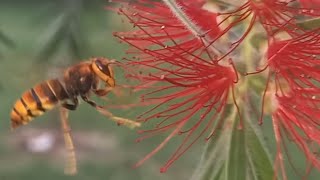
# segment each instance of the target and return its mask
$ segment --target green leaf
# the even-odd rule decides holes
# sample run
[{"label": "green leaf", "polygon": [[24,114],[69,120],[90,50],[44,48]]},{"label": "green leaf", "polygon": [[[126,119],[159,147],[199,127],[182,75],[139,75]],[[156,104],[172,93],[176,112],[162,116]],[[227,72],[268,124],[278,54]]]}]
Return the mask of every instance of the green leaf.
[{"label": "green leaf", "polygon": [[14,46],[15,48],[15,44],[14,41],[10,38],[4,33],[1,31],[0,32],[0,42],[6,46],[9,47],[13,48]]},{"label": "green leaf", "polygon": [[229,180],[233,180],[246,179],[247,165],[246,167],[247,158],[246,160],[245,134],[245,130],[244,128],[240,129],[238,129],[238,123],[234,123],[230,142],[229,155],[228,159],[227,160],[226,179]]},{"label": "green leaf", "polygon": [[55,18],[48,26],[48,30],[39,38],[40,42],[39,46],[41,47],[39,51],[39,53],[37,59],[42,61],[42,60],[50,58],[55,53],[62,42],[63,42],[66,35],[65,33],[69,30],[68,29],[66,25],[67,24],[65,19],[67,19],[65,14],[61,14]]},{"label": "green leaf", "polygon": [[63,47],[63,51],[69,55],[78,58],[82,57],[82,50],[87,48],[83,47],[87,42],[84,37],[88,37],[81,32],[81,24],[80,17],[83,12],[83,5],[82,1],[74,0],[69,1],[62,1],[60,4],[61,9],[57,13],[51,14],[53,13],[46,13],[52,16],[49,21],[48,27],[43,35],[39,38],[40,44],[40,48],[37,59],[42,60],[48,59],[53,56],[57,54]]},{"label": "green leaf", "polygon": [[[230,118],[224,116],[224,124],[218,132],[213,137],[208,143],[202,157],[197,169],[190,180],[216,180],[225,179],[229,180],[235,179],[237,180],[242,179],[246,179],[246,160],[245,151],[245,137],[244,130],[238,130],[236,125],[238,121],[236,118],[235,111],[232,112],[228,111],[232,114]],[[230,123],[233,128],[230,129]]]},{"label": "green leaf", "polygon": [[302,28],[306,30],[311,30],[316,29],[320,27],[320,18],[312,18],[314,19],[310,19],[298,22],[297,25]]},{"label": "green leaf", "polygon": [[224,159],[225,159],[224,155],[226,151],[222,151],[224,149],[219,147],[224,147],[224,143],[227,138],[226,135],[228,135],[222,132],[224,131],[219,130],[207,143],[204,149],[201,159],[197,168],[190,180],[196,180],[203,179],[207,180],[212,179],[216,179],[221,176],[222,172],[224,172]]},{"label": "green leaf", "polygon": [[71,30],[70,35],[68,40],[69,46],[70,49],[74,56],[79,58],[83,56],[84,55],[82,50],[87,49],[88,49],[87,42],[88,42],[86,38],[85,38],[87,35],[83,33],[79,30],[80,24],[78,23],[74,23],[70,30]]},{"label": "green leaf", "polygon": [[[261,127],[257,125],[256,117],[252,117],[254,113],[245,112],[249,110],[244,110],[243,113],[245,119],[243,128],[239,129],[239,123],[240,121],[237,115],[226,117],[225,116],[224,125],[207,144],[198,166],[191,179],[192,180],[248,180],[246,179],[255,180],[268,180],[273,179],[273,170],[272,163],[264,138]],[[231,128],[229,128],[231,124]]]},{"label": "green leaf", "polygon": [[253,180],[268,180],[273,179],[273,175],[274,175],[272,163],[263,137],[261,133],[261,128],[258,126],[252,123],[252,121],[248,121],[250,122],[246,124],[246,138],[247,150],[246,155],[248,159],[249,169]]}]

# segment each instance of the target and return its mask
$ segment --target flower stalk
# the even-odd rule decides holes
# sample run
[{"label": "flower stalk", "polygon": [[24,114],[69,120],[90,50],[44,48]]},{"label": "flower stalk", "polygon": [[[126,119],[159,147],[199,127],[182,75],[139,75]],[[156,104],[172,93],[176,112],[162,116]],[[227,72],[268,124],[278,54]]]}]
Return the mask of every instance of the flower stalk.
[{"label": "flower stalk", "polygon": [[176,17],[180,22],[184,24],[187,29],[195,36],[193,37],[198,37],[200,41],[203,41],[204,45],[209,47],[207,48],[209,49],[216,54],[222,54],[222,51],[213,45],[212,46],[211,41],[208,36],[204,35],[208,32],[205,32],[192,21],[192,19],[189,19],[188,15],[185,12],[184,14],[183,8],[175,1],[177,0],[163,0],[163,1]]}]

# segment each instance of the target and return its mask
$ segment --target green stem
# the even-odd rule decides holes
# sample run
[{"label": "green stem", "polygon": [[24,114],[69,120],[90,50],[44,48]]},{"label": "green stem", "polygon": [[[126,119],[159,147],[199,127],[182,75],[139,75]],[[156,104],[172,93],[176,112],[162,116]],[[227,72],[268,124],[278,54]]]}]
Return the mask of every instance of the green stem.
[{"label": "green stem", "polygon": [[193,22],[183,10],[179,4],[174,0],[163,0],[163,1],[176,17],[176,18],[180,20],[191,33],[196,37],[197,37],[202,40],[205,44],[205,45],[209,45],[208,48],[209,49],[216,53],[218,55],[224,54],[222,53],[224,52],[217,48],[212,45],[212,40],[207,36],[203,36],[205,33],[194,23]]}]

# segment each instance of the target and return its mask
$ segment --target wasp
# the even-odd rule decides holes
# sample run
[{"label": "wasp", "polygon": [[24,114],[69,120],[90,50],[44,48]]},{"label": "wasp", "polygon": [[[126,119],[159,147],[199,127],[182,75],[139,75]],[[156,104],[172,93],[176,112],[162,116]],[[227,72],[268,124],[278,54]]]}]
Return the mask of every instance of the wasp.
[{"label": "wasp", "polygon": [[68,124],[68,110],[76,110],[79,104],[79,98],[80,98],[94,108],[104,115],[109,117],[119,124],[123,124],[130,127],[137,127],[141,125],[139,123],[131,120],[115,116],[110,112],[90,99],[90,94],[94,94],[100,97],[106,96],[116,85],[114,76],[114,72],[111,66],[116,61],[101,57],[95,57],[83,62],[76,64],[65,69],[62,77],[53,79],[47,80],[36,85],[22,94],[21,98],[16,101],[11,112],[11,128],[14,129],[22,125],[28,124],[33,118],[37,117],[59,105],[60,107],[60,115],[66,148],[69,156],[67,165],[64,171],[68,174],[74,174],[77,172],[76,163],[76,157],[73,143],[70,132],[71,130]]}]

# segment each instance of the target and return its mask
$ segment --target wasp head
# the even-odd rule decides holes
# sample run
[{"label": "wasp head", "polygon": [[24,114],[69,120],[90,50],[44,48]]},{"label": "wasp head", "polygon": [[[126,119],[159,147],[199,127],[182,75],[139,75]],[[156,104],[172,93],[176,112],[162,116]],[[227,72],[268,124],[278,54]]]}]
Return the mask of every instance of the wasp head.
[{"label": "wasp head", "polygon": [[100,58],[94,58],[92,61],[92,67],[93,71],[102,81],[106,82],[107,85],[111,87],[114,87],[115,85],[114,73],[110,65],[111,63],[112,65],[112,61],[108,59],[99,57]]}]

